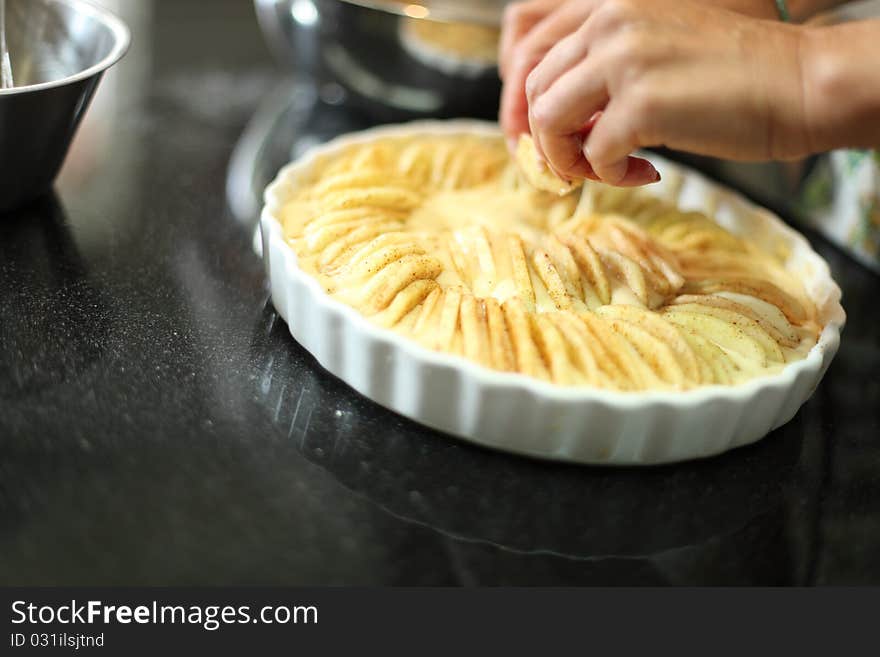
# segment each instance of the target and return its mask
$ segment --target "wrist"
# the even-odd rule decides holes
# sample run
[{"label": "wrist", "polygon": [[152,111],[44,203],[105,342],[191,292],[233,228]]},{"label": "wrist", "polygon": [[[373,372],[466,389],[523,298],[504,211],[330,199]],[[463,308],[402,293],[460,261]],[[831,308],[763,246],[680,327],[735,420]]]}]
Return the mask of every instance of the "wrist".
[{"label": "wrist", "polygon": [[763,38],[758,37],[765,45],[758,52],[759,56],[754,66],[763,84],[755,86],[757,107],[763,107],[766,130],[765,158],[775,160],[792,160],[802,158],[811,152],[811,123],[808,117],[808,106],[805,95],[803,54],[806,29],[800,26],[778,24],[765,27]]},{"label": "wrist", "polygon": [[822,152],[839,148],[877,148],[880,143],[880,72],[873,63],[876,59],[876,44],[880,30],[880,22],[872,21],[866,23],[802,29],[799,53],[802,94],[801,105],[807,144],[810,152]]},{"label": "wrist", "polygon": [[797,71],[798,99],[797,106],[799,110],[804,156],[823,150],[820,143],[825,136],[819,134],[823,121],[824,108],[817,105],[821,100],[823,94],[819,92],[816,65],[816,57],[821,51],[816,41],[814,28],[802,27],[798,29],[797,46]]}]

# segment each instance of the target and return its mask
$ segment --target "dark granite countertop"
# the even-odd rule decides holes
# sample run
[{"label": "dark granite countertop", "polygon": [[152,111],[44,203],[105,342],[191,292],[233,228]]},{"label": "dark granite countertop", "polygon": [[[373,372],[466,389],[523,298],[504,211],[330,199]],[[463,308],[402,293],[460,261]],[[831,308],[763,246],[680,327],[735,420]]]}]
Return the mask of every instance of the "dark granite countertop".
[{"label": "dark granite countertop", "polygon": [[792,422],[754,446],[702,462],[648,469],[606,469],[555,465],[482,450],[422,428],[368,402],[321,370],[289,335],[269,304],[261,264],[252,252],[250,229],[230,215],[225,196],[226,169],[236,141],[261,100],[280,83],[246,1],[124,3],[135,32],[135,49],[104,85],[59,182],[57,194],[0,221],[0,584],[278,584],[479,585],[510,584],[880,584],[880,308],[880,280],[809,232],[810,240],[832,265],[849,317],[842,347],[824,382]]}]

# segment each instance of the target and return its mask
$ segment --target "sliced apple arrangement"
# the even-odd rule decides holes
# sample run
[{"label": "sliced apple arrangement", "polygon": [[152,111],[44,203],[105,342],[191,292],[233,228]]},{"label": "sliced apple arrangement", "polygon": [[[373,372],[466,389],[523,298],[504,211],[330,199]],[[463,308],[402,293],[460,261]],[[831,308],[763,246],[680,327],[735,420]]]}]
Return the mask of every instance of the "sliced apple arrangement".
[{"label": "sliced apple arrangement", "polygon": [[[711,384],[729,385],[778,371],[807,354],[821,332],[814,307],[799,281],[783,265],[785,254],[771,252],[724,229],[704,213],[682,211],[654,197],[631,190],[625,192],[590,183],[565,189],[548,172],[516,166],[499,136],[453,135],[384,136],[322,156],[298,184],[281,212],[285,238],[296,254],[300,268],[318,280],[327,294],[356,309],[369,320],[432,349],[461,356],[495,370],[514,372],[566,386],[589,386],[620,391],[683,390]],[[533,153],[521,144],[520,159],[538,165]]]}]

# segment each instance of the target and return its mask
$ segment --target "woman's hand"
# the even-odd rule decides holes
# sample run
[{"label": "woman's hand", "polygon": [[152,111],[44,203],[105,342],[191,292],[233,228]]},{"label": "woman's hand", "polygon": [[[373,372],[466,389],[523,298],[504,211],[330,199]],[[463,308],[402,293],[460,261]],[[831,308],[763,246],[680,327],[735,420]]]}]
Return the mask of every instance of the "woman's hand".
[{"label": "woman's hand", "polygon": [[[517,135],[529,131],[528,108],[525,91],[526,78],[550,50],[554,46],[565,37],[576,31],[594,8],[601,4],[602,0],[587,3],[576,0],[528,0],[507,5],[502,23],[501,38],[498,61],[501,78],[505,82],[501,106],[500,124],[509,137],[511,151],[515,148]],[[770,0],[702,0],[707,4],[758,18],[776,19],[777,15],[776,5]],[[839,3],[843,0],[790,0],[789,4],[793,12],[797,10],[806,10],[808,5],[826,5]],[[551,17],[553,13],[566,4],[565,11]]]},{"label": "woman's hand", "polygon": [[[637,148],[663,145],[692,152],[731,159],[790,159],[836,148],[880,148],[880,21],[865,21],[829,27],[802,27],[751,18],[709,5],[720,4],[747,10],[752,0],[534,0],[511,8],[505,22],[502,72],[505,83],[500,121],[511,141],[521,132],[531,132],[540,155],[562,177],[584,177],[619,185],[645,184],[657,179],[656,171],[645,161],[628,155]],[[802,14],[834,0],[804,0],[795,5]]]},{"label": "woman's hand", "polygon": [[[501,102],[500,124],[508,139],[508,144],[512,154],[516,149],[518,134],[530,132],[529,108],[525,87],[527,77],[560,40],[576,32],[590,15],[605,0],[532,0],[508,5],[503,22],[499,69],[504,85]],[[632,168],[631,173],[617,184],[623,185],[639,185],[659,179],[656,171],[645,159],[629,158]],[[595,180],[600,180],[588,167],[578,175]]]},{"label": "woman's hand", "polygon": [[609,184],[643,184],[656,180],[656,173],[627,157],[637,148],[658,145],[731,159],[787,159],[803,155],[809,142],[803,104],[799,28],[755,19],[685,0],[574,0],[549,17],[548,21],[564,10],[580,9],[581,26],[552,47],[528,76],[525,86],[530,130],[539,152],[556,172],[565,177],[596,177]]},{"label": "woman's hand", "polygon": [[[530,131],[525,81],[534,68],[559,41],[577,31],[593,10],[605,0],[529,0],[508,5],[503,22],[499,58],[499,71],[505,83],[499,120],[508,140],[510,151],[515,151],[518,135]],[[704,0],[704,2],[758,17],[771,18],[776,14],[775,6],[767,0]],[[628,174],[618,184],[642,184],[658,179],[657,171],[644,159],[630,157]],[[599,180],[591,170],[585,170],[582,177]],[[811,2],[822,0],[801,0]]]},{"label": "woman's hand", "polygon": [[[529,131],[527,102],[525,94],[525,81],[534,68],[556,43],[577,30],[593,9],[600,5],[603,0],[527,0],[507,5],[502,24],[502,33],[499,54],[499,72],[505,84],[501,107],[500,122],[509,139],[511,150],[515,148],[517,134]],[[706,4],[716,6],[759,18],[773,19],[777,17],[777,10],[772,0],[702,0]],[[792,10],[807,9],[806,4],[837,4],[842,0],[789,0]],[[565,10],[557,13],[565,5]]]},{"label": "woman's hand", "polygon": [[[517,134],[529,131],[527,99],[525,93],[525,81],[533,69],[558,42],[578,30],[589,16],[605,0],[528,0],[507,5],[502,24],[502,34],[499,55],[499,68],[502,79],[505,83],[499,120],[508,138],[512,151],[515,147]],[[773,0],[700,0],[703,5],[726,9],[757,18],[774,20],[779,16]],[[789,8],[794,20],[802,20],[821,10],[843,3],[846,0],[788,0]],[[652,0],[643,0],[640,4],[648,6]]]}]

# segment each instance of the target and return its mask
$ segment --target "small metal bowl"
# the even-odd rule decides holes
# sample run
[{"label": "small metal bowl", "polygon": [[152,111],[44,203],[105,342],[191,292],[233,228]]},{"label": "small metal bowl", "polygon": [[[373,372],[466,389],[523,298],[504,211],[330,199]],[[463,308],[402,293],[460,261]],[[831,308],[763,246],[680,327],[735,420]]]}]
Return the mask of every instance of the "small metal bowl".
[{"label": "small metal bowl", "polygon": [[110,12],[82,0],[6,0],[6,30],[15,87],[0,90],[0,212],[12,210],[45,193],[50,189],[63,163],[73,137],[104,72],[121,59],[132,40],[127,26]]}]

